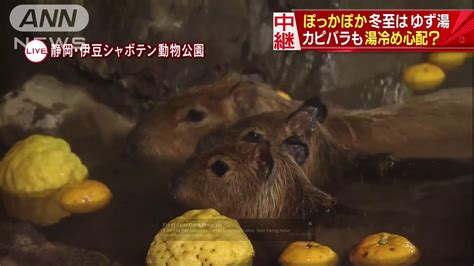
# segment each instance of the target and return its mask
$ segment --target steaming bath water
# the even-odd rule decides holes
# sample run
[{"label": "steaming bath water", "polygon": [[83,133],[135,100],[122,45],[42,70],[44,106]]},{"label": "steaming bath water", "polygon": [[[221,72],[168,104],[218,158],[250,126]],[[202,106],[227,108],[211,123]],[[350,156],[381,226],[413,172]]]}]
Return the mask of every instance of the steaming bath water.
[{"label": "steaming bath water", "polygon": [[[367,217],[344,216],[325,219],[319,224],[314,223],[311,227],[311,235],[304,238],[316,238],[318,242],[331,246],[343,258],[351,247],[368,234],[383,231],[392,232],[406,236],[415,243],[422,253],[421,265],[464,265],[471,260],[472,244],[472,176],[449,176],[444,180],[437,180],[430,182],[421,182],[396,179],[378,184],[369,184],[361,182],[352,183],[336,195],[340,202],[359,207],[367,212]],[[91,175],[104,177],[104,182],[108,182],[115,195],[112,205],[101,212],[85,216],[71,217],[56,225],[42,229],[48,239],[101,252],[124,265],[141,265],[154,235],[167,221],[183,212],[170,201],[163,189],[154,185],[154,171],[146,167],[139,169],[136,164],[124,160],[119,164],[115,163],[91,170]],[[259,241],[253,243],[257,246],[256,261],[270,263],[288,241],[297,240],[287,234],[276,235],[271,227],[262,234],[249,234],[249,236],[273,238],[277,240],[269,245],[267,240],[265,248],[260,248]],[[291,231],[301,230],[291,227],[282,227]],[[278,251],[267,251],[268,246]]]}]

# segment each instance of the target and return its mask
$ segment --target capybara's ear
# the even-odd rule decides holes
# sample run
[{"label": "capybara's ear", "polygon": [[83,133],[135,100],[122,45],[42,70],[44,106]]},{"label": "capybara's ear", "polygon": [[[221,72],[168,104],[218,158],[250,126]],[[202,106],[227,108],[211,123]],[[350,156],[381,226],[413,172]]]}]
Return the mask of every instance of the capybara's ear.
[{"label": "capybara's ear", "polygon": [[298,134],[310,132],[315,130],[317,123],[323,123],[327,115],[327,106],[320,101],[319,97],[315,96],[307,100],[294,112],[290,114],[287,121],[288,125],[292,131]]},{"label": "capybara's ear", "polygon": [[305,143],[297,136],[292,136],[286,139],[285,139],[281,145],[281,150],[285,153],[287,154],[295,160],[295,162],[301,165],[305,162],[309,155],[309,149],[306,143]]},{"label": "capybara's ear", "polygon": [[243,117],[247,116],[251,113],[254,108],[259,97],[258,92],[254,84],[250,82],[237,82],[231,89],[229,95],[231,100],[233,101],[239,115]]}]

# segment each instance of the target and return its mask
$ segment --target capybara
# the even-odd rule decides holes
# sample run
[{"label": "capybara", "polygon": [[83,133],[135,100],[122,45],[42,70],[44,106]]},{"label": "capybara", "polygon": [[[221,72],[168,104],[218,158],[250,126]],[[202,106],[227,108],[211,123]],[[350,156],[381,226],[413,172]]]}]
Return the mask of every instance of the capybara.
[{"label": "capybara", "polygon": [[[389,153],[399,157],[454,158],[472,158],[472,88],[443,90],[427,95],[414,97],[405,104],[398,104],[366,110],[350,110],[333,107],[326,123],[327,128],[340,145],[362,152],[371,153]],[[136,125],[129,138],[129,148],[143,160],[159,166],[163,165],[170,174],[191,155],[199,139],[214,130],[225,128],[244,118],[270,111],[278,111],[291,112],[301,105],[299,101],[283,99],[271,86],[232,72],[214,83],[194,87],[159,105],[146,114],[140,122]]]},{"label": "capybara", "polygon": [[[368,178],[380,178],[389,172],[400,161],[391,156],[377,153],[362,153],[339,145],[322,123],[327,117],[327,108],[316,98],[311,98],[296,111],[288,114],[284,112],[266,113],[245,119],[230,128],[215,132],[201,140],[197,147],[196,155],[191,158],[172,181],[172,192],[178,201],[191,207],[213,207],[233,217],[242,218],[266,218],[301,217],[309,213],[316,213],[329,210],[336,205],[333,198],[319,189],[333,183],[344,183],[346,178],[353,179],[357,177]],[[465,171],[472,171],[472,166],[461,169]]]},{"label": "capybara", "polygon": [[[262,122],[265,126],[253,127],[239,132],[239,140],[233,145],[218,145],[210,152],[202,151],[191,158],[172,181],[172,192],[178,201],[185,205],[196,208],[212,207],[232,217],[243,218],[275,218],[302,217],[312,214],[331,211],[336,205],[335,200],[328,194],[320,190],[317,186],[326,182],[327,178],[336,176],[349,168],[346,164],[353,164],[352,152],[345,152],[339,148],[321,124],[327,113],[325,106],[314,98],[289,115],[284,112],[265,113],[242,121],[237,126],[251,122],[253,126]],[[268,134],[272,142],[265,138],[263,134]],[[312,163],[305,164],[306,161],[317,162],[314,166]],[[202,149],[202,143],[198,149]]]},{"label": "capybara", "polygon": [[[215,149],[220,146],[232,145],[262,139],[269,141],[274,145],[300,153],[307,153],[307,148],[297,144],[303,142],[311,146],[310,139],[331,139],[334,146],[341,149],[329,149],[333,154],[316,158],[311,158],[327,151],[324,147],[310,147],[309,159],[302,163],[303,170],[310,177],[316,176],[323,177],[322,171],[332,164],[326,160],[339,161],[331,172],[334,174],[342,169],[354,169],[354,162],[359,166],[357,172],[366,175],[371,171],[378,171],[377,167],[384,167],[393,163],[391,156],[401,159],[409,159],[417,158],[417,166],[414,167],[405,160],[403,166],[405,171],[416,171],[417,167],[426,166],[430,168],[435,164],[434,158],[449,161],[451,166],[456,167],[465,165],[455,161],[459,159],[469,161],[472,156],[472,88],[446,90],[418,97],[404,104],[391,105],[369,110],[349,110],[334,108],[328,114],[324,104],[319,103],[320,119],[325,118],[324,125],[306,135],[295,135],[289,126],[281,126],[296,119],[287,119],[288,112],[261,115],[247,118],[229,128],[216,130],[201,139],[196,148],[197,154]],[[314,185],[320,185],[322,179],[313,180]],[[292,115],[302,116],[303,105],[301,110]],[[345,162],[346,167],[341,167],[340,162]],[[341,161],[342,156],[347,159]],[[336,176],[343,176],[341,172]]]},{"label": "capybara", "polygon": [[371,153],[389,153],[395,156],[405,158],[415,157],[420,158],[433,158],[472,159],[472,116],[473,112],[472,105],[472,88],[452,88],[410,98],[404,103],[385,106],[364,110],[346,110],[333,107],[325,123],[326,127],[339,144],[356,151]]},{"label": "capybara", "polygon": [[215,151],[205,156],[189,159],[191,160],[177,177],[172,180],[172,191],[178,201],[187,207],[198,208],[204,208],[211,207],[216,209],[220,212],[235,218],[265,218],[302,217],[309,213],[326,211],[331,209],[335,202],[331,196],[312,185],[310,180],[298,165],[285,154],[271,146],[268,142],[264,141],[247,145],[239,145],[226,147]]},{"label": "capybara", "polygon": [[[443,90],[425,95],[412,97],[406,103],[389,105],[371,109],[351,110],[339,108],[335,106],[330,107],[330,111],[325,121],[325,127],[339,145],[352,150],[370,154],[383,153],[392,155],[401,158],[435,158],[472,159],[472,88],[460,88],[456,89]],[[265,124],[265,118],[251,118],[228,129],[218,129],[201,140],[197,150],[208,150],[214,146],[229,143],[237,140],[244,130],[252,128],[252,123],[260,133],[267,136],[273,135],[273,129],[268,129]],[[293,104],[302,104],[295,100]]]},{"label": "capybara", "polygon": [[254,80],[246,79],[234,72],[213,83],[195,87],[185,91],[175,97],[151,110],[136,126],[130,136],[130,148],[144,159],[156,163],[163,163],[169,167],[183,163],[193,152],[196,144],[199,139],[214,129],[228,126],[243,118],[265,112],[283,110],[289,110],[297,107],[293,101],[285,99],[269,86]]}]

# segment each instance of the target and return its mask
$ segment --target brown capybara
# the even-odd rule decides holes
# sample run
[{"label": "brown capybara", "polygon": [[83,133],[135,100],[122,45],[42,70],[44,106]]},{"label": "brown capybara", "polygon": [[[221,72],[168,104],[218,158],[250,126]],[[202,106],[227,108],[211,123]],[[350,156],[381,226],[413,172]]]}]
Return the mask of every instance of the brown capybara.
[{"label": "brown capybara", "polygon": [[[324,123],[325,127],[337,144],[347,149],[366,154],[390,154],[399,158],[421,158],[472,159],[472,88],[444,90],[421,96],[414,97],[405,103],[384,106],[372,109],[356,110],[351,110],[332,107]],[[275,129],[267,126],[267,119],[278,119],[275,117],[266,116],[258,118],[253,117],[228,129],[218,129],[200,140],[195,151],[208,150],[216,146],[240,141],[242,134],[252,130],[267,138],[276,141],[283,141],[276,138]]]},{"label": "brown capybara", "polygon": [[[443,90],[425,96],[415,97],[407,103],[381,107],[368,110],[347,110],[333,107],[326,123],[328,129],[339,144],[351,149],[368,153],[388,153],[401,157],[423,157],[472,158],[472,88]],[[289,112],[295,110],[302,102],[287,100],[281,97],[268,85],[246,78],[235,73],[232,73],[213,83],[195,87],[180,94],[150,111],[135,127],[129,138],[129,148],[144,161],[148,161],[171,173],[191,155],[198,140],[213,130],[228,127],[243,118],[269,111],[282,111]]]},{"label": "brown capybara", "polygon": [[[246,118],[229,128],[216,130],[199,141],[196,150],[197,154],[215,149],[220,146],[233,145],[261,139],[268,140],[274,145],[294,149],[298,147],[295,143],[302,141],[311,146],[310,139],[323,139],[332,140],[332,146],[340,149],[322,149],[318,146],[313,147],[309,146],[309,150],[318,152],[309,153],[309,159],[301,164],[306,174],[310,177],[316,176],[324,177],[323,171],[333,164],[327,160],[337,161],[335,169],[331,170],[333,174],[342,169],[351,169],[358,168],[357,172],[363,171],[365,176],[371,171],[382,171],[377,168],[392,164],[389,157],[393,156],[399,159],[409,159],[417,158],[417,166],[424,165],[431,168],[435,161],[431,159],[442,159],[451,160],[451,165],[457,165],[456,160],[472,160],[472,93],[472,89],[467,89],[451,89],[417,97],[406,103],[365,110],[347,110],[335,108],[326,116],[326,107],[321,104],[320,109],[325,118],[324,127],[320,125],[318,130],[313,131],[304,138],[300,135],[295,135],[288,125],[282,126],[294,120],[287,118],[289,112],[262,115]],[[311,158],[327,151],[333,153],[319,158]],[[321,179],[313,180],[313,184],[318,185],[325,182]],[[300,153],[307,152],[305,147],[300,147]],[[302,116],[303,112],[295,112],[294,115]],[[403,167],[411,167],[406,160]],[[345,162],[346,166],[341,168],[340,162]],[[292,145],[288,145],[290,141],[296,142]],[[342,176],[343,172],[336,175]]]},{"label": "brown capybara", "polygon": [[301,217],[309,213],[330,210],[336,202],[332,197],[311,184],[310,180],[298,165],[289,159],[287,155],[271,146],[267,141],[246,145],[239,145],[226,147],[205,155],[189,159],[191,160],[172,181],[172,193],[180,203],[187,207],[196,208],[207,208],[211,207],[226,215],[236,218],[268,218]]},{"label": "brown capybara", "polygon": [[[238,123],[237,127],[250,122],[253,126],[248,129],[239,132],[239,139],[236,143],[228,145],[218,145],[210,152],[201,151],[191,158],[172,181],[172,192],[176,199],[184,205],[195,208],[212,207],[227,215],[238,218],[278,218],[301,217],[305,215],[331,211],[337,204],[330,195],[318,189],[317,185],[324,183],[327,178],[337,175],[336,171],[347,169],[346,163],[352,163],[352,153],[344,151],[337,146],[328,133],[320,124],[326,116],[326,107],[315,98],[311,101],[308,101],[299,109],[289,115],[284,112],[277,112],[261,114]],[[317,162],[317,166],[306,164],[313,169],[304,169],[303,165],[307,161]],[[266,139],[260,130],[265,130],[272,142]],[[207,144],[200,143],[198,150]],[[212,141],[209,145],[215,145]]]},{"label": "brown capybara", "polygon": [[[178,201],[191,207],[213,207],[232,217],[243,218],[262,218],[301,217],[309,213],[315,213],[328,210],[335,206],[335,200],[317,188],[327,186],[331,183],[343,183],[346,178],[353,179],[357,177],[370,178],[378,178],[388,173],[398,162],[390,156],[381,154],[365,154],[340,146],[322,124],[327,114],[326,107],[315,97],[306,102],[296,111],[289,115],[285,112],[267,113],[248,118],[227,129],[216,132],[204,138],[197,147],[197,154],[191,158],[172,182],[172,191]],[[472,171],[472,167],[467,166],[461,170]]]},{"label": "brown capybara", "polygon": [[199,139],[214,129],[228,126],[243,118],[265,112],[294,109],[296,105],[293,101],[285,99],[269,86],[259,82],[246,79],[234,72],[213,83],[195,87],[183,92],[175,97],[151,110],[136,126],[130,136],[130,148],[144,159],[156,163],[163,163],[168,166],[181,164],[192,154]]},{"label": "brown capybara", "polygon": [[391,105],[365,110],[348,110],[333,108],[325,123],[326,127],[339,144],[356,151],[371,153],[389,153],[395,156],[405,158],[413,157],[422,158],[435,158],[472,159],[472,123],[473,119],[472,94],[472,88],[452,88],[410,98],[405,103]]}]

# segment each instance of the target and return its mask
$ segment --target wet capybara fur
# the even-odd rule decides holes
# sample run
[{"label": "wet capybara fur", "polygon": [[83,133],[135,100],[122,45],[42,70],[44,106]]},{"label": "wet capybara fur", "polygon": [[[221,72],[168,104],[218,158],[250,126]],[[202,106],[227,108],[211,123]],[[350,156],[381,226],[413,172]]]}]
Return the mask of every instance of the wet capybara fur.
[{"label": "wet capybara fur", "polygon": [[136,125],[129,138],[130,150],[145,160],[155,163],[164,165],[168,168],[172,165],[178,165],[182,163],[192,154],[199,139],[214,129],[230,126],[240,119],[265,112],[294,109],[295,105],[292,101],[285,99],[277,94],[270,86],[244,77],[235,73],[231,73],[214,83],[194,87],[179,94],[165,103],[159,105],[152,110]]},{"label": "wet capybara fur", "polygon": [[[289,114],[285,112],[266,113],[245,119],[230,128],[214,132],[201,140],[196,149],[196,155],[191,158],[172,181],[172,192],[177,200],[188,207],[201,208],[213,207],[232,217],[241,218],[291,218],[304,217],[309,214],[327,212],[337,206],[334,198],[320,190],[343,184],[347,181],[363,178],[376,181],[389,173],[401,161],[387,154],[358,152],[340,145],[323,123],[327,115],[327,107],[316,98],[312,98],[304,103],[298,110]],[[472,165],[468,165],[461,170],[472,172]]]},{"label": "wet capybara fur", "polygon": [[252,144],[232,146],[217,150],[205,156],[193,158],[176,178],[172,180],[172,191],[178,201],[187,207],[196,208],[205,208],[212,207],[226,215],[238,218],[272,218],[297,217],[306,212],[330,210],[335,203],[332,197],[312,185],[310,180],[298,165],[290,161],[286,155],[273,147],[266,141]]},{"label": "wet capybara fur", "polygon": [[[412,97],[404,103],[382,106],[377,108],[353,110],[340,108],[336,106],[329,106],[330,111],[324,123],[327,130],[339,145],[351,150],[368,154],[386,153],[401,158],[436,158],[472,160],[472,88],[458,88],[456,89],[443,90],[425,95]],[[211,149],[216,146],[230,143],[239,139],[239,134],[254,123],[259,126],[259,130],[266,135],[273,135],[272,129],[266,129],[264,118],[251,118],[229,129],[218,129],[204,138],[199,142],[197,151]],[[302,102],[293,101],[298,107]]]},{"label": "wet capybara fur", "polygon": [[330,108],[331,112],[325,122],[326,127],[339,144],[351,149],[368,153],[389,153],[400,158],[444,158],[472,160],[472,126],[473,116],[472,101],[473,97],[472,88],[459,88],[445,89],[423,95],[411,97],[403,103],[383,106],[377,108],[362,110],[347,110],[339,108]]},{"label": "wet capybara fur", "polygon": [[[177,200],[184,205],[194,208],[212,207],[232,217],[243,218],[293,218],[328,212],[336,206],[335,200],[329,195],[319,189],[318,185],[325,183],[327,178],[339,175],[339,170],[343,171],[348,168],[344,163],[352,163],[352,153],[345,153],[338,147],[324,128],[320,124],[326,116],[326,108],[317,100],[306,102],[301,108],[288,116],[286,112],[266,113],[238,122],[239,139],[234,145],[218,145],[210,152],[200,151],[205,146],[214,144],[199,143],[197,156],[192,157],[172,181],[172,191]],[[248,124],[250,120],[252,125],[250,128],[240,131],[239,125]],[[318,162],[315,164],[309,163],[303,166],[306,161]]]},{"label": "wet capybara fur", "polygon": [[[319,108],[310,108],[304,105],[291,115],[287,112],[259,115],[245,119],[228,128],[216,130],[199,141],[196,150],[197,154],[212,150],[222,146],[234,145],[264,139],[291,152],[300,152],[296,160],[301,160],[302,153],[308,152],[305,147],[298,146],[302,141],[309,146],[308,158],[300,164],[309,177],[320,176],[312,183],[321,186],[328,171],[332,173],[332,178],[344,176],[344,170],[351,169],[351,175],[367,176],[396,175],[398,170],[403,168],[404,174],[413,173],[420,175],[419,169],[425,169],[423,176],[443,176],[436,172],[436,162],[449,162],[450,169],[460,167],[459,173],[465,172],[466,164],[457,160],[472,162],[472,88],[445,90],[414,98],[406,103],[365,110],[349,110],[331,107],[328,114],[325,104],[319,103]],[[324,118],[324,127],[314,119],[309,121],[310,115],[305,109],[310,109],[314,112],[318,111],[320,123]],[[298,129],[306,128],[310,133],[301,132],[295,135],[291,125],[303,124]],[[299,118],[307,118],[308,122],[295,123]],[[398,167],[393,167],[396,161]],[[346,165],[339,165],[342,161]],[[325,141],[312,141],[312,139]],[[334,164],[334,169],[329,168]]]},{"label": "wet capybara fur", "polygon": [[[357,151],[367,153],[386,153],[405,158],[415,157],[434,158],[457,158],[468,159],[472,158],[472,88],[443,90],[426,95],[415,97],[406,103],[387,106],[366,110],[350,110],[333,107],[325,123],[326,127],[338,144]],[[192,154],[198,140],[214,130],[228,127],[244,118],[271,111],[291,112],[299,106],[302,102],[281,98],[271,86],[244,76],[232,73],[213,83],[194,87],[179,94],[165,103],[157,106],[144,116],[129,136],[129,150],[139,157],[140,161],[150,162],[156,167],[163,170],[162,177],[171,174]]]}]

